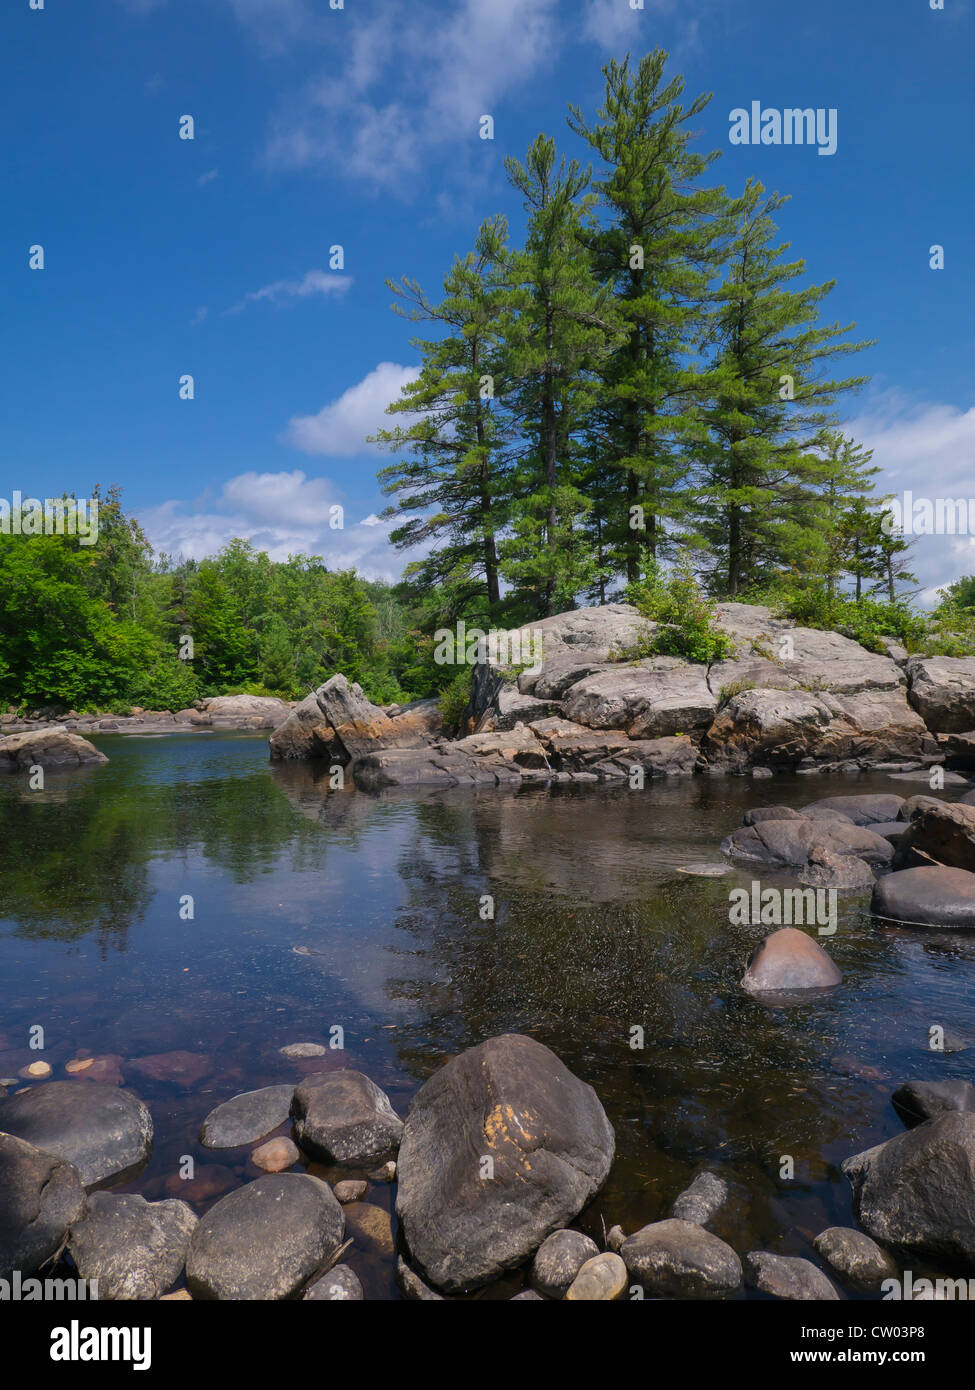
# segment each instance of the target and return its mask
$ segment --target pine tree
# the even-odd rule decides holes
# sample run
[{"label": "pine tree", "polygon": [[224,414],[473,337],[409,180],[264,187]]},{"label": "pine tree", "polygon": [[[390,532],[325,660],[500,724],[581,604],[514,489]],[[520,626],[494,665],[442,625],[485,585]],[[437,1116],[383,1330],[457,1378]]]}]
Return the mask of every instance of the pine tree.
[{"label": "pine tree", "polygon": [[893,514],[888,511],[882,514],[877,548],[878,592],[883,592],[891,605],[899,600],[897,584],[918,584],[917,576],[908,568],[907,554],[913,546],[913,541],[904,540],[903,531],[893,525]]},{"label": "pine tree", "polygon": [[711,100],[704,94],[685,107],[679,103],[685,86],[681,77],[665,80],[666,53],[658,49],[642,58],[633,72],[627,59],[603,67],[607,91],[595,123],[589,124],[576,106],[570,108],[569,126],[590,144],[607,168],[595,186],[608,222],[588,238],[597,277],[612,290],[626,335],[599,371],[600,391],[592,422],[594,456],[608,464],[608,474],[593,477],[597,487],[591,518],[599,529],[601,548],[608,546],[618,569],[632,582],[661,549],[665,520],[682,516],[689,441],[695,429],[693,403],[704,382],[687,355],[690,342],[700,335],[702,305],[721,255],[721,235],[730,210],[722,190],[695,187],[718,154],[692,152],[693,123]]},{"label": "pine tree", "polygon": [[571,606],[593,581],[592,555],[581,522],[589,504],[579,484],[583,465],[580,436],[597,393],[596,371],[619,340],[618,322],[609,290],[597,281],[583,234],[594,201],[587,191],[591,173],[575,161],[557,160],[554,140],[540,134],[529,148],[524,164],[510,156],[504,163],[511,183],[522,193],[528,217],[526,246],[512,258],[510,304],[515,312],[507,345],[504,403],[523,442],[516,459],[517,490],[510,534],[503,547],[503,572],[537,617]]},{"label": "pine tree", "polygon": [[814,496],[807,510],[808,531],[799,569],[819,582],[824,581],[829,604],[834,601],[842,571],[842,561],[837,539],[843,528],[845,511],[855,500],[868,498],[873,489],[873,478],[881,469],[871,463],[873,453],[836,430],[825,430],[822,435],[818,457],[810,463],[810,480]]},{"label": "pine tree", "polygon": [[839,394],[862,385],[863,377],[828,380],[822,369],[833,357],[858,351],[870,344],[842,339],[853,325],[818,324],[820,306],[836,282],[793,288],[805,269],[803,261],[787,262],[781,259],[789,244],[772,245],[776,229],[772,215],[788,200],[776,194],[766,196],[761,184],[749,182],[742,201],[743,210],[731,244],[726,278],[717,295],[707,339],[713,354],[714,389],[703,415],[708,435],[701,449],[700,528],[712,547],[720,572],[712,582],[733,597],[752,583],[763,581],[802,555],[814,524],[809,508],[819,465],[816,452],[832,419],[830,409]]},{"label": "pine tree", "polygon": [[428,556],[407,566],[406,578],[412,590],[438,593],[440,618],[491,616],[501,604],[497,535],[508,519],[507,470],[502,451],[503,427],[496,396],[501,344],[509,314],[507,299],[507,224],[499,215],[481,225],[473,251],[455,262],[444,280],[444,298],[435,305],[413,280],[387,284],[399,298],[393,309],[412,320],[432,323],[444,331],[438,339],[411,339],[423,358],[419,376],[388,409],[391,414],[406,412],[418,416],[411,424],[378,432],[375,440],[389,450],[404,451],[406,456],[379,472],[384,491],[397,499],[383,515],[410,518],[391,533],[392,543],[402,549],[434,540],[440,543]]}]

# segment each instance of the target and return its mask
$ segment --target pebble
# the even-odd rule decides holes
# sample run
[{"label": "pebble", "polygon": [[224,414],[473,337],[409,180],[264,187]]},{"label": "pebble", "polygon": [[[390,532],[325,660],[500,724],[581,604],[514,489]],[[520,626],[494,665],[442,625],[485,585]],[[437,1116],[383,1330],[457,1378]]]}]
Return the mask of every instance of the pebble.
[{"label": "pebble", "polygon": [[19,1072],[20,1077],[26,1080],[32,1080],[45,1079],[52,1074],[52,1067],[47,1062],[41,1061],[35,1061],[24,1068]]},{"label": "pebble", "polygon": [[585,1262],[565,1294],[565,1301],[611,1301],[621,1298],[628,1286],[628,1276],[625,1264],[620,1255],[610,1252],[603,1252]]},{"label": "pebble", "polygon": [[299,1151],[290,1139],[281,1137],[270,1140],[256,1148],[251,1154],[251,1161],[262,1171],[272,1173],[283,1171],[293,1166],[299,1160]]},{"label": "pebble", "polygon": [[282,1056],[294,1059],[317,1057],[325,1055],[328,1050],[323,1045],[309,1042],[300,1042],[287,1045],[279,1049]]},{"label": "pebble", "polygon": [[365,1196],[368,1186],[367,1182],[360,1180],[342,1180],[335,1184],[333,1190],[338,1201],[343,1205],[358,1202]]}]

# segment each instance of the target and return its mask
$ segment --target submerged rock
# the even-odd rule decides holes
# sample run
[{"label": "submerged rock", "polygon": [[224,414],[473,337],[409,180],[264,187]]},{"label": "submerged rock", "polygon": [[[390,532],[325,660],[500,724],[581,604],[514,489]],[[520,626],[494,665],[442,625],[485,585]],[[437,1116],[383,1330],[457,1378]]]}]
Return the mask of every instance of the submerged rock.
[{"label": "submerged rock", "polygon": [[187,1283],[194,1298],[229,1300],[279,1300],[291,1297],[337,1250],[344,1236],[344,1213],[327,1185],[311,1175],[289,1173],[264,1176],[223,1197],[201,1218],[192,1235],[186,1261]]},{"label": "submerged rock", "polygon": [[531,1269],[531,1281],[534,1289],[551,1298],[562,1298],[585,1263],[600,1253],[595,1242],[581,1232],[565,1229],[554,1232],[544,1240],[535,1255]]},{"label": "submerged rock", "polygon": [[71,1163],[10,1134],[0,1133],[0,1278],[8,1279],[15,1269],[26,1275],[32,1275],[59,1250],[72,1223],[80,1218],[86,1206],[86,1196],[78,1171]]},{"label": "submerged rock", "polygon": [[267,1141],[251,1152],[251,1161],[261,1170],[268,1173],[281,1172],[293,1166],[300,1159],[299,1151],[290,1139],[281,1137]]},{"label": "submerged rock", "polygon": [[737,1255],[731,1247],[696,1223],[678,1219],[670,1219],[647,1225],[623,1242],[619,1253],[630,1275],[651,1295],[662,1298],[725,1298],[737,1292],[742,1282],[742,1265]]},{"label": "submerged rock", "polygon": [[744,1256],[744,1265],[748,1283],[760,1291],[780,1299],[805,1301],[822,1300],[837,1301],[840,1296],[834,1285],[824,1273],[809,1261],[800,1257],[788,1257],[765,1252],[752,1251]]},{"label": "submerged rock", "polygon": [[574,1076],[549,1049],[527,1036],[504,1034],[457,1055],[428,1080],[411,1103],[399,1154],[397,1212],[415,1261],[436,1286],[450,1292],[479,1287],[528,1258],[550,1232],[573,1220],[606,1180],[614,1153],[614,1133],[594,1090]]},{"label": "submerged rock", "polygon": [[82,1278],[97,1281],[99,1299],[120,1300],[157,1299],[169,1289],[182,1271],[189,1241],[198,1218],[183,1201],[169,1200],[151,1203],[136,1194],[114,1195],[98,1191],[91,1196],[85,1216],[72,1226],[68,1249]]},{"label": "submerged rock", "polygon": [[291,1084],[271,1086],[240,1094],[217,1106],[204,1120],[199,1137],[201,1145],[213,1149],[232,1148],[261,1139],[289,1119],[294,1088]]},{"label": "submerged rock", "polygon": [[876,1240],[908,1256],[975,1266],[975,1114],[949,1112],[846,1160],[842,1166],[853,1187],[853,1208],[859,1224]]},{"label": "submerged rock", "polygon": [[785,993],[830,988],[842,982],[842,974],[825,950],[811,937],[797,928],[785,927],[767,937],[752,954],[741,982],[743,988],[752,993]]},{"label": "submerged rock", "polygon": [[724,1204],[728,1196],[728,1186],[723,1180],[708,1171],[697,1174],[689,1186],[675,1200],[672,1210],[672,1216],[676,1219],[688,1221],[704,1226],[714,1217]]},{"label": "submerged rock", "polygon": [[0,1130],[12,1134],[75,1165],[86,1189],[140,1169],[148,1159],[151,1149],[153,1128],[148,1108],[131,1092],[102,1082],[78,1081],[53,1081],[24,1090],[0,1102]]},{"label": "submerged rock", "polygon": [[872,1292],[879,1288],[884,1279],[898,1277],[898,1267],[894,1258],[864,1233],[851,1228],[831,1227],[820,1233],[812,1243],[819,1255],[843,1283],[858,1292]]},{"label": "submerged rock", "polygon": [[301,1147],[314,1157],[326,1162],[351,1165],[370,1165],[397,1148],[404,1125],[393,1109],[387,1095],[366,1076],[352,1069],[314,1074],[304,1079],[294,1091],[295,1134]]}]

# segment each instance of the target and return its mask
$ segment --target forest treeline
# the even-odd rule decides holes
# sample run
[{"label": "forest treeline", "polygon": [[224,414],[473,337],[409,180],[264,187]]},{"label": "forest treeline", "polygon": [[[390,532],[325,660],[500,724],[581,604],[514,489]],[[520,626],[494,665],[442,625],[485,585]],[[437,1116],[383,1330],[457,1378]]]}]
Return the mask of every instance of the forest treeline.
[{"label": "forest treeline", "polygon": [[716,651],[711,605],[720,598],[767,603],[799,623],[841,629],[875,647],[888,635],[909,646],[960,655],[975,651],[975,580],[952,585],[932,618],[916,610],[908,541],[890,524],[869,452],[838,429],[838,405],[867,379],[840,364],[870,345],[824,313],[833,282],[812,285],[774,223],[785,198],[752,181],[735,194],[712,181],[717,153],[694,148],[705,96],[684,102],[683,79],[666,75],[666,53],[605,66],[605,97],[594,115],[570,106],[568,125],[580,157],[562,152],[547,134],[504,167],[525,208],[523,235],[515,244],[503,215],[487,217],[467,254],[455,258],[434,298],[410,277],[391,283],[397,311],[424,328],[413,340],[420,374],[389,407],[392,424],[374,437],[394,458],[380,473],[396,547],[419,550],[396,587],[329,570],[319,555],[274,561],[241,538],[201,562],[155,554],[115,488],[101,498],[99,542],[88,549],[66,536],[0,537],[0,701],[18,706],[180,708],[203,696],[244,690],[299,697],[339,670],[383,703],[442,691],[457,674],[435,663],[433,632],[462,618],[472,627],[514,627],[578,605],[626,599],[671,627],[665,649],[704,659]]}]

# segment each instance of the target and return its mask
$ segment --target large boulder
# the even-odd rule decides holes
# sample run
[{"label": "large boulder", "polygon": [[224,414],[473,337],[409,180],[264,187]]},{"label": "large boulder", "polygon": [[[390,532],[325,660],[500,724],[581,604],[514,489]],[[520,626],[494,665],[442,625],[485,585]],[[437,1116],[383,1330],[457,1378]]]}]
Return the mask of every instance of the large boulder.
[{"label": "large boulder", "polygon": [[831,958],[813,938],[797,928],[785,927],[767,937],[752,953],[741,983],[743,988],[753,994],[782,994],[834,987],[842,981],[842,974]]},{"label": "large boulder", "polygon": [[31,1276],[61,1248],[70,1225],[81,1216],[86,1204],[86,1196],[78,1171],[71,1163],[10,1134],[0,1133],[0,1278],[7,1279],[15,1269]]},{"label": "large boulder", "polygon": [[83,1218],[72,1226],[68,1248],[81,1277],[88,1281],[97,1280],[98,1298],[112,1300],[142,1300],[158,1298],[170,1288],[182,1270],[191,1234],[197,1223],[196,1216],[187,1204],[176,1199],[150,1203],[136,1194],[115,1195],[99,1192],[92,1195]]},{"label": "large boulder", "polygon": [[679,1219],[669,1219],[645,1226],[623,1242],[619,1252],[630,1275],[653,1297],[676,1299],[705,1299],[730,1297],[740,1289],[742,1281],[742,1264],[731,1247],[696,1223]]},{"label": "large boulder", "polygon": [[853,1207],[858,1222],[874,1239],[909,1256],[937,1262],[947,1261],[975,1269],[975,1114],[952,1111],[846,1160],[842,1166],[853,1187]]},{"label": "large boulder", "polygon": [[274,729],[288,717],[291,707],[286,701],[277,698],[243,694],[239,695],[213,697],[205,702],[204,709],[211,726],[215,728],[247,728],[256,729],[269,728]]},{"label": "large boulder", "polygon": [[975,806],[958,803],[943,803],[919,808],[912,816],[907,834],[899,846],[898,862],[906,862],[911,852],[918,852],[950,868],[975,871]]},{"label": "large boulder", "polygon": [[326,1183],[308,1174],[273,1174],[257,1179],[221,1198],[201,1219],[191,1235],[186,1261],[187,1283],[194,1298],[226,1300],[280,1300],[292,1297],[336,1252],[344,1237],[344,1212]]},{"label": "large boulder", "polygon": [[547,1047],[523,1035],[504,1035],[489,1040],[456,1056],[428,1080],[411,1103],[398,1156],[397,1213],[414,1259],[430,1282],[449,1293],[482,1286],[526,1259],[552,1231],[572,1220],[596,1193],[608,1175],[614,1152],[614,1132],[593,1089],[575,1077]]},{"label": "large boulder", "polygon": [[672,736],[697,730],[703,734],[712,723],[717,703],[707,681],[707,667],[692,665],[673,657],[660,656],[644,659],[634,665],[623,665],[598,672],[580,680],[567,691],[563,699],[564,717],[594,729],[622,729],[632,738],[647,739]]},{"label": "large boulder", "polygon": [[135,1173],[147,1162],[151,1150],[153,1127],[148,1109],[132,1092],[107,1083],[74,1080],[49,1082],[28,1088],[0,1102],[0,1129],[73,1164],[87,1189]]},{"label": "large boulder", "polygon": [[274,730],[269,740],[270,755],[272,760],[302,760],[327,757],[334,740],[334,731],[323,713],[316,694],[312,693],[297,704]]},{"label": "large boulder", "polygon": [[301,1147],[313,1157],[325,1162],[354,1166],[374,1165],[395,1151],[402,1135],[403,1123],[396,1114],[386,1094],[365,1075],[352,1069],[311,1074],[299,1084],[294,1093],[295,1134]]},{"label": "large boulder", "polygon": [[108,758],[86,739],[75,733],[68,732],[62,724],[44,729],[12,734],[0,739],[0,770],[23,771],[34,765],[55,768],[70,768],[89,765],[93,766],[108,763]]},{"label": "large boulder", "polygon": [[975,874],[962,869],[941,867],[931,865],[893,872],[878,880],[872,893],[871,910],[876,916],[910,925],[931,927],[975,929]]},{"label": "large boulder", "polygon": [[975,658],[913,657],[907,663],[910,702],[924,720],[929,730],[936,733],[963,733],[975,730]]},{"label": "large boulder", "polygon": [[893,856],[893,848],[889,842],[866,827],[837,819],[800,817],[794,819],[766,820],[738,828],[721,843],[721,850],[731,857],[744,863],[777,868],[800,867],[807,865],[815,848],[820,847],[839,856],[853,856],[877,867],[888,867]]},{"label": "large boulder", "polygon": [[272,736],[269,742],[271,759],[322,758],[339,765],[346,765],[371,752],[393,748],[417,748],[428,742],[436,721],[431,702],[425,701],[391,717],[386,711],[369,701],[358,684],[350,683],[344,675],[338,673],[298,704]]}]

